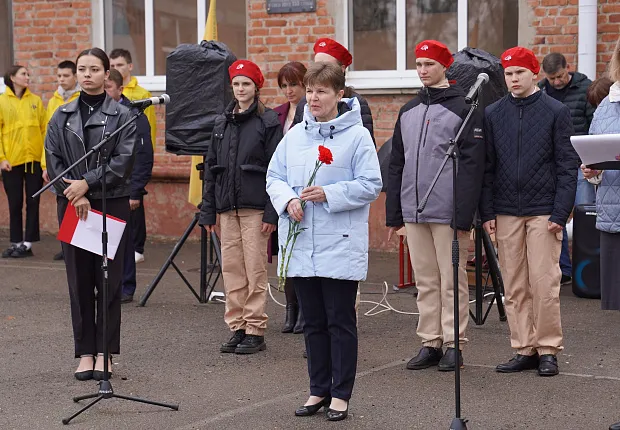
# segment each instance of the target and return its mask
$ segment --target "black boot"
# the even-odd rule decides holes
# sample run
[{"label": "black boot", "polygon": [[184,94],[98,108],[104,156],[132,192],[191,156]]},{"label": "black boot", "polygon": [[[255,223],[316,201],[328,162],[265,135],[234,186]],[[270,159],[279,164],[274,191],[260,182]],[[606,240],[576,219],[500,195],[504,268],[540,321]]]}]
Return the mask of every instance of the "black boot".
[{"label": "black boot", "polygon": [[296,296],[294,288],[290,279],[287,279],[285,286],[286,307],[285,318],[285,322],[283,327],[281,331],[283,333],[290,333],[294,331],[294,327],[296,323],[298,316],[298,305]]},{"label": "black boot", "polygon": [[298,310],[297,320],[295,325],[293,331],[294,334],[298,334],[303,333],[304,326],[305,322],[303,315],[303,313],[301,307]]},{"label": "black boot", "polygon": [[263,336],[253,335],[246,335],[242,342],[237,346],[234,352],[237,354],[253,354],[266,349],[266,344]]},{"label": "black boot", "polygon": [[234,353],[238,345],[245,339],[246,335],[245,330],[241,329],[235,331],[233,335],[228,342],[223,343],[220,348],[220,352],[227,353]]}]

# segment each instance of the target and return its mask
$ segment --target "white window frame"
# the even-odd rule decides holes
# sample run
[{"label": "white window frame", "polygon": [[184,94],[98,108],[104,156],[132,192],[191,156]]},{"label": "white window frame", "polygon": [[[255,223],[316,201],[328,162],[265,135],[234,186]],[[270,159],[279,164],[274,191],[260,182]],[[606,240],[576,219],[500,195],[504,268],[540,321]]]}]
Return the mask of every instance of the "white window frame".
[{"label": "white window frame", "polygon": [[[417,89],[422,87],[422,83],[419,78],[416,70],[407,70],[406,62],[407,56],[406,21],[406,0],[396,0],[396,37],[397,65],[396,70],[347,71],[347,83],[356,89],[365,90],[388,90]],[[468,45],[468,0],[458,0],[457,25],[457,41],[459,51]],[[336,26],[341,29],[335,37],[345,46],[349,47],[349,18],[352,14],[352,0],[343,0],[341,12],[343,16],[342,25]]]},{"label": "white window frame", "polygon": [[[155,69],[154,22],[154,0],[143,0],[145,4],[145,64],[146,74],[141,76],[136,76],[140,85],[146,89],[153,92],[163,92],[166,88],[166,75],[155,75]],[[93,36],[96,46],[105,46],[104,50],[107,52],[113,48],[105,45],[105,15],[104,0],[93,0],[93,17],[100,17],[100,19],[93,19]],[[203,36],[207,18],[207,9],[205,0],[196,0],[197,16],[197,43],[201,43]]]}]

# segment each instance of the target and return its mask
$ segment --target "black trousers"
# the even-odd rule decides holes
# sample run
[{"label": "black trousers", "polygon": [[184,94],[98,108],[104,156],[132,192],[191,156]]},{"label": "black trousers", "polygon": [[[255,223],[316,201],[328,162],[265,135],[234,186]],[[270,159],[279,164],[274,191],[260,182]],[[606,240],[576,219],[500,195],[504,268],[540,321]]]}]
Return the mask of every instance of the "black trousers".
[{"label": "black trousers", "polygon": [[[126,227],[132,231],[130,233],[133,240],[125,240],[125,249],[124,264],[122,286],[122,294],[130,295],[134,295],[137,283],[136,278],[136,266],[134,253],[135,251],[135,245],[134,241],[136,237],[134,227],[137,218],[136,213],[142,206],[142,204],[138,209],[131,211],[130,209],[129,221]],[[142,210],[142,217],[144,216],[144,212]]]},{"label": "black trousers", "polygon": [[[10,242],[17,243],[24,241],[31,242],[35,242],[40,240],[39,222],[39,199],[33,199],[31,196],[43,186],[42,170],[39,162],[34,162],[11,167],[13,168],[10,172],[2,171],[3,184],[8,200],[10,224]],[[25,237],[24,232],[22,214],[24,201],[24,187],[26,196],[26,220]]]},{"label": "black trousers", "polygon": [[[91,354],[103,353],[103,326],[102,257],[66,243],[62,243],[66,268],[69,291],[76,357]],[[121,296],[121,285],[123,273],[125,242],[129,236],[127,227],[113,261],[108,260],[108,316],[107,339],[108,350],[112,354],[120,354]],[[129,217],[129,198],[108,199],[106,209],[108,214],[127,221]],[[69,201],[63,197],[57,197],[57,206],[59,222],[61,222]],[[91,208],[101,212],[101,200],[90,200]]]},{"label": "black trousers", "polygon": [[349,401],[354,385],[357,366],[358,343],[355,304],[359,282],[316,277],[311,278],[292,278],[299,303],[305,318],[304,334],[308,358],[308,371],[310,379],[310,395],[321,397],[330,396]]},{"label": "black trousers", "polygon": [[144,253],[144,248],[147,235],[145,218],[144,199],[140,197],[140,206],[136,209],[131,212],[131,230],[133,242],[133,247],[135,252],[142,254]]}]

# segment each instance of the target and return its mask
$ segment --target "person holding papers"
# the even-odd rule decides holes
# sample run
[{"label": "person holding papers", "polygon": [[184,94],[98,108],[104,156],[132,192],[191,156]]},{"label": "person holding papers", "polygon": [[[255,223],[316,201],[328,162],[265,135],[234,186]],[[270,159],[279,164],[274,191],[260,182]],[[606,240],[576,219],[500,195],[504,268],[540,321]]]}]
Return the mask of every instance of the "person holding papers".
[{"label": "person holding papers", "polygon": [[[96,254],[66,243],[62,244],[65,260],[69,290],[75,347],[75,357],[81,359],[75,375],[78,380],[103,379],[103,346],[106,341],[110,354],[120,353],[121,283],[123,273],[124,243],[129,232],[123,234],[113,261],[109,260],[108,329],[108,339],[103,339],[102,310],[102,258]],[[48,175],[52,180],[99,142],[105,134],[113,132],[132,117],[129,109],[107,96],[104,90],[104,82],[109,77],[110,64],[106,53],[98,48],[83,50],[77,58],[77,79],[82,90],[78,99],[59,108],[50,120],[45,141],[45,146]],[[102,210],[102,182],[103,173],[99,153],[94,153],[54,184],[53,189],[57,196],[57,209],[60,224],[66,212],[73,211],[82,220],[86,220],[91,209]],[[132,123],[106,145],[102,155],[106,154],[108,166],[105,175],[107,200],[106,208],[109,215],[125,221],[129,219],[129,199],[131,188],[131,175],[136,137],[136,126]],[[113,372],[109,360],[109,372]]]}]

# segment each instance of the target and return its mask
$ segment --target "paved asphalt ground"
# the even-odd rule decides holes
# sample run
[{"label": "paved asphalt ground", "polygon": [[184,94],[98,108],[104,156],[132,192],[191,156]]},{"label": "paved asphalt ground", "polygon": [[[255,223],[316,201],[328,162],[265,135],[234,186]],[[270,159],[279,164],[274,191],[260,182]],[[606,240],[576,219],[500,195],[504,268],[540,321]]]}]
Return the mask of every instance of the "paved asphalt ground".
[{"label": "paved asphalt ground", "polygon": [[[321,413],[309,418],[295,418],[292,411],[307,399],[308,385],[302,335],[280,334],[284,310],[269,298],[268,313],[271,318],[267,334],[268,351],[247,357],[219,353],[219,344],[230,336],[222,318],[224,306],[217,303],[199,304],[171,268],[143,309],[131,304],[123,306],[122,355],[115,357],[113,385],[116,393],[181,404],[178,412],[120,400],[104,400],[73,421],[68,428],[83,429],[332,429],[448,429],[454,413],[453,376],[433,370],[407,371],[404,364],[421,346],[415,336],[416,317],[389,312],[359,318],[360,347],[358,373],[348,421],[328,424]],[[575,298],[567,286],[562,292],[563,320],[566,349],[560,358],[561,376],[543,379],[534,372],[512,375],[497,374],[492,368],[511,357],[507,324],[500,322],[494,308],[484,326],[471,325],[462,378],[462,409],[471,429],[605,429],[620,418],[620,313],[599,311],[599,301]],[[34,246],[35,258],[0,261],[0,429],[62,429],[61,419],[79,409],[71,397],[96,391],[95,382],[78,382],[72,376],[75,366],[64,264],[50,260],[59,247],[53,238],[48,236]],[[362,286],[362,300],[381,300],[381,282],[397,282],[396,254],[371,254],[370,278]],[[138,265],[139,295],[143,292],[172,248],[172,243],[148,244],[145,263]],[[191,281],[198,284],[198,244],[189,243],[176,260]],[[388,299],[396,309],[416,311],[412,291],[390,292]],[[367,312],[373,306],[362,303],[361,310]],[[8,243],[6,234],[0,234],[0,242]],[[282,293],[273,294],[282,302]]]}]

